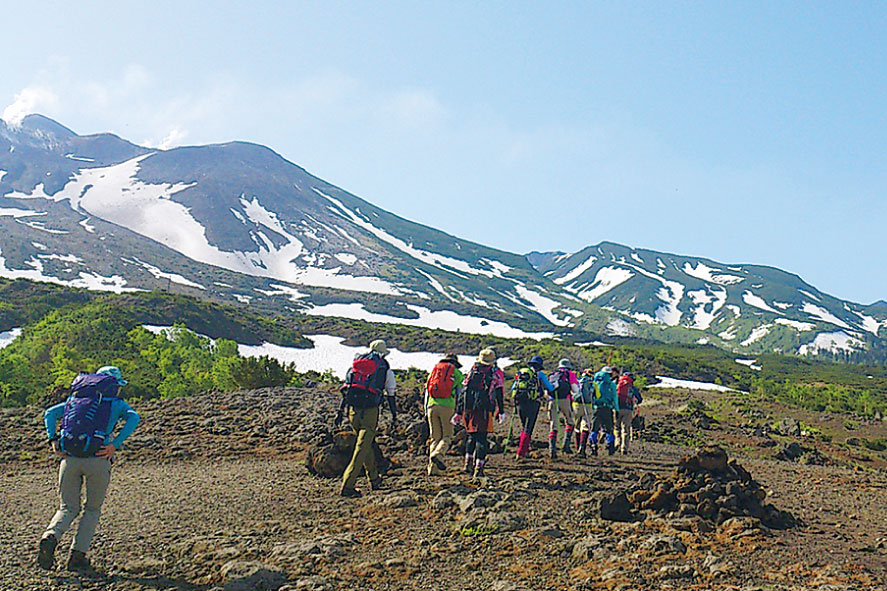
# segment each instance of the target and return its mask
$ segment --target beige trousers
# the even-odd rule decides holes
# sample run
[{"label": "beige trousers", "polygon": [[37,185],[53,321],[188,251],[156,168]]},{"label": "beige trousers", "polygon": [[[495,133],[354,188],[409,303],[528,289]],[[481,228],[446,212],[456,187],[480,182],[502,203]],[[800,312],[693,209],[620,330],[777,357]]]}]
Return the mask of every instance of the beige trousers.
[{"label": "beige trousers", "polygon": [[[60,462],[59,473],[59,493],[61,504],[43,536],[53,534],[58,541],[69,528],[76,517],[83,511],[71,549],[86,553],[98,526],[102,507],[110,481],[111,463],[108,459],[95,457],[85,458],[67,456]],[[85,484],[86,493],[85,504],[81,507],[81,490]]]},{"label": "beige trousers", "polygon": [[426,414],[430,429],[430,440],[429,461],[445,454],[447,450],[449,442],[453,436],[454,429],[451,421],[455,412],[454,408],[435,404],[428,407]]},{"label": "beige trousers", "polygon": [[627,453],[631,438],[631,423],[634,413],[633,409],[620,409],[616,414],[615,434],[618,447],[622,453]]},{"label": "beige trousers", "polygon": [[379,407],[364,409],[349,408],[349,420],[353,429],[357,436],[357,440],[352,458],[343,475],[343,489],[353,489],[360,472],[360,468],[364,467],[369,480],[375,481],[379,476],[373,449],[373,443],[376,433],[379,415]]}]

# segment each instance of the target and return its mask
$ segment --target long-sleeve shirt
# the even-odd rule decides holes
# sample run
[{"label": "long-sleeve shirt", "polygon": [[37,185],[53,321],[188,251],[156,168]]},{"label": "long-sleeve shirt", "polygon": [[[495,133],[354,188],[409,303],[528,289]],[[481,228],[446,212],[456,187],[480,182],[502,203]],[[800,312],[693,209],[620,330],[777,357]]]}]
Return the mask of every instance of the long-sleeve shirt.
[{"label": "long-sleeve shirt", "polygon": [[[107,435],[104,444],[113,444],[115,448],[120,449],[126,439],[134,432],[140,421],[139,415],[122,398],[108,398],[104,399],[103,404],[111,404],[111,409],[109,423],[106,431]],[[65,403],[61,403],[48,408],[44,414],[44,421],[47,434],[50,439],[55,438],[59,419],[64,415]],[[123,426],[114,438],[113,432],[119,421],[125,421]]]},{"label": "long-sleeve shirt", "polygon": [[552,385],[544,371],[540,370],[537,373],[539,385],[540,394],[546,394],[554,390],[554,386]]}]

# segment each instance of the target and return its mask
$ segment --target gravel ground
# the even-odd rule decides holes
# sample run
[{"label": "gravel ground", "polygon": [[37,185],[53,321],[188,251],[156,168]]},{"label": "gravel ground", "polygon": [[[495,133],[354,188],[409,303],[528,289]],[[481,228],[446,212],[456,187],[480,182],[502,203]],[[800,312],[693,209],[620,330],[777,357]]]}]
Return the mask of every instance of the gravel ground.
[{"label": "gravel ground", "polygon": [[[883,589],[887,575],[887,473],[747,458],[738,458],[768,493],[767,501],[794,514],[803,524],[789,530],[770,530],[745,518],[717,525],[699,518],[647,513],[628,523],[603,520],[599,508],[601,499],[636,485],[648,472],[666,478],[689,448],[648,442],[633,455],[577,461],[573,456],[552,462],[538,457],[522,465],[496,454],[490,461],[487,482],[475,483],[455,471],[458,457],[450,457],[451,474],[428,479],[422,471],[424,461],[391,436],[386,451],[398,463],[386,479],[387,488],[350,501],[337,497],[337,482],[308,476],[304,452],[323,427],[313,398],[310,412],[304,409],[307,393],[284,391],[227,395],[228,410],[219,410],[222,398],[196,398],[185,403],[154,403],[141,409],[147,426],[115,466],[100,528],[90,553],[97,572],[86,577],[61,570],[41,571],[34,565],[36,542],[56,508],[55,461],[41,448],[28,458],[0,463],[0,590],[28,590],[285,589],[493,589],[499,591],[526,589]],[[33,419],[33,409],[0,415],[0,429]],[[226,429],[231,431],[201,438],[185,434],[184,424]],[[245,409],[256,409],[247,429],[227,420]],[[70,532],[61,543],[56,558],[64,560]],[[706,436],[715,442],[720,435],[715,430]],[[294,418],[311,424],[289,425]]]}]

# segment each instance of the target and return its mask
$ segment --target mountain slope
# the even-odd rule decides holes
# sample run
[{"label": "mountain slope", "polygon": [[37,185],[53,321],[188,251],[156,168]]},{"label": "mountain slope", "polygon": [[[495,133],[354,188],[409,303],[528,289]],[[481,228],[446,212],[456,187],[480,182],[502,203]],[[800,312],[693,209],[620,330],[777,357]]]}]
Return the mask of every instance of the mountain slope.
[{"label": "mountain slope", "polygon": [[859,306],[824,294],[795,275],[764,266],[721,264],[711,260],[635,249],[605,242],[574,253],[532,253],[524,257],[467,241],[389,213],[311,174],[265,147],[244,142],[159,150],[140,147],[111,134],[82,136],[43,116],[31,115],[18,126],[0,125],[0,275],[113,291],[167,289],[254,306],[259,309],[345,317],[512,337],[558,334],[582,341],[613,335],[690,343],[707,342],[748,354],[777,351],[844,356],[866,354],[868,361],[887,359],[887,303]]},{"label": "mountain slope", "polygon": [[586,302],[603,307],[619,315],[610,325],[611,332],[645,334],[644,326],[671,327],[703,331],[705,341],[759,352],[777,350],[801,353],[855,351],[881,340],[887,333],[887,314],[876,305],[867,307],[846,302],[823,293],[797,276],[771,267],[752,265],[727,265],[706,259],[669,254],[605,242],[568,255],[557,253],[533,253],[527,257],[553,283]]}]

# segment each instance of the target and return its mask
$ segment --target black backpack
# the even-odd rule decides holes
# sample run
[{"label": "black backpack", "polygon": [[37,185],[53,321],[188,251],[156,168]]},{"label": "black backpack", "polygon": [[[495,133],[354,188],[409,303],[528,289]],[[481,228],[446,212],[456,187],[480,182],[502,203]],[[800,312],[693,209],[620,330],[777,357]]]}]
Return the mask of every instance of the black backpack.
[{"label": "black backpack", "polygon": [[539,395],[539,380],[536,370],[532,368],[526,367],[519,370],[514,379],[513,394],[515,402],[520,403],[527,401],[534,401],[538,399]]},{"label": "black backpack", "polygon": [[570,370],[565,368],[560,368],[552,375],[555,379],[555,391],[557,399],[566,399],[571,394]]},{"label": "black backpack", "polygon": [[346,374],[345,383],[342,388],[348,406],[358,409],[374,408],[380,405],[385,382],[389,365],[378,353],[369,353],[355,356],[352,366]]},{"label": "black backpack", "polygon": [[474,364],[469,373],[467,385],[464,390],[462,407],[465,412],[473,411],[478,412],[489,412],[493,410],[495,406],[493,399],[492,386],[493,380],[495,373],[495,368],[491,365]]}]

